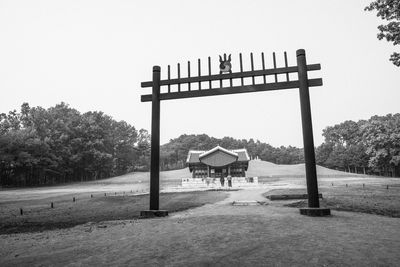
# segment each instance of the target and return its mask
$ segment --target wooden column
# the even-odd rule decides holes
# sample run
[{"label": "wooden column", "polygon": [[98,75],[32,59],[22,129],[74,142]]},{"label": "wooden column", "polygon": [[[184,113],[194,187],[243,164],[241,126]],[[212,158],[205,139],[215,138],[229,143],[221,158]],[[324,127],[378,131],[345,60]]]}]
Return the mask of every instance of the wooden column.
[{"label": "wooden column", "polygon": [[307,69],[306,57],[304,49],[300,49],[296,51],[297,59],[299,85],[300,101],[301,109],[302,125],[305,161],[306,177],[307,184],[308,202],[308,206],[311,208],[319,208],[318,188],[317,181],[316,167],[314,146],[313,139],[313,134],[311,114],[308,80]]},{"label": "wooden column", "polygon": [[159,97],[160,91],[160,74],[161,68],[158,66],[153,66],[153,76],[152,99],[152,113],[151,136],[151,158],[150,181],[150,210],[159,210],[159,165],[160,143],[160,101]]}]

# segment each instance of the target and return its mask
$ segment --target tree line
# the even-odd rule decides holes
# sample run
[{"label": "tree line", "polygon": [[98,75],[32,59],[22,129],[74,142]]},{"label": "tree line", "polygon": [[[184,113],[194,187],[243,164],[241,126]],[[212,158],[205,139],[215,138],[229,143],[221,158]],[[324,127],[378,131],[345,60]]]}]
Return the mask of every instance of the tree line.
[{"label": "tree line", "polygon": [[[148,171],[150,167],[150,135],[146,129],[137,130],[124,121],[117,121],[102,112],[91,112],[81,113],[64,103],[45,109],[41,107],[30,107],[28,103],[24,103],[19,112],[15,110],[0,114],[0,186],[27,186],[96,180],[124,174],[134,171]],[[323,129],[325,141],[316,148],[316,158],[317,164],[331,168],[352,172],[390,176],[400,176],[400,114],[389,114],[385,116],[373,116],[368,120],[348,121]],[[231,137],[215,138],[205,134],[195,135],[183,134],[160,147],[160,170],[170,170],[184,167],[189,150],[208,150],[218,145],[229,149],[246,148],[251,157],[279,164],[296,164],[304,162],[303,149],[291,146],[274,147],[267,143],[251,139],[235,139]]]},{"label": "tree line", "polygon": [[0,184],[12,186],[27,186],[82,181],[95,180],[123,174],[133,171],[136,165],[148,161],[149,135],[146,130],[137,131],[134,127],[123,121],[116,121],[102,112],[87,112],[82,114],[64,103],[45,109],[41,107],[30,107],[28,103],[24,103],[18,113],[15,109],[7,114],[0,114]]},{"label": "tree line", "polygon": [[400,177],[400,114],[398,113],[393,115],[389,114],[385,116],[374,116],[367,120],[360,120],[356,122],[350,120],[324,129],[323,134],[325,140],[323,144],[316,148],[316,160],[318,164],[331,168],[343,170],[351,172]]}]

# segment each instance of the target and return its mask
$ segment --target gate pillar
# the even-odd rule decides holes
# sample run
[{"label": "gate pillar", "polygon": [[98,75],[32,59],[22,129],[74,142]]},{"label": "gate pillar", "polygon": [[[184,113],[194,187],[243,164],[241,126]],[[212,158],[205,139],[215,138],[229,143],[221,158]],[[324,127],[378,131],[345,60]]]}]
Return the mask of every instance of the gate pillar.
[{"label": "gate pillar", "polygon": [[160,74],[161,68],[158,66],[153,66],[153,76],[152,99],[152,113],[151,136],[151,149],[150,184],[150,210],[159,210],[159,163],[160,141],[160,102],[159,98],[160,90]]},{"label": "gate pillar", "polygon": [[154,66],[153,69],[152,102],[152,112],[151,135],[151,154],[150,177],[150,210],[141,211],[141,217],[162,217],[168,215],[168,211],[163,210],[159,210],[159,169],[160,147],[160,101],[159,97],[160,93],[160,76],[161,68],[158,66]]},{"label": "gate pillar", "polygon": [[314,143],[313,140],[313,134],[311,112],[308,79],[306,57],[304,48],[296,51],[298,71],[299,88],[302,124],[303,137],[305,161],[306,178],[308,199],[308,208],[304,208],[300,209],[300,213],[304,215],[315,216],[321,216],[330,215],[330,209],[324,208],[320,208],[319,203],[319,198],[317,180]]}]

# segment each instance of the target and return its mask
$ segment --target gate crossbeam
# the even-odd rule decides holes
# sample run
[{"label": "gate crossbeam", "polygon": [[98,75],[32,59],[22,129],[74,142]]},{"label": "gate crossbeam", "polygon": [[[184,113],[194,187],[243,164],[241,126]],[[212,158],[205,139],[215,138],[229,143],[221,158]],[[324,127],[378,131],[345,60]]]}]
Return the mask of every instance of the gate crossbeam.
[{"label": "gate crossbeam", "polygon": [[[210,96],[243,93],[258,92],[265,91],[269,91],[287,89],[299,88],[300,85],[298,80],[296,81],[282,82],[262,84],[249,85],[211,89],[196,90],[175,92],[165,93],[160,93],[159,100],[166,100],[188,98]],[[321,77],[316,79],[308,79],[308,87],[322,86],[322,81]],[[147,95],[141,95],[141,102],[152,102],[152,93]]]}]

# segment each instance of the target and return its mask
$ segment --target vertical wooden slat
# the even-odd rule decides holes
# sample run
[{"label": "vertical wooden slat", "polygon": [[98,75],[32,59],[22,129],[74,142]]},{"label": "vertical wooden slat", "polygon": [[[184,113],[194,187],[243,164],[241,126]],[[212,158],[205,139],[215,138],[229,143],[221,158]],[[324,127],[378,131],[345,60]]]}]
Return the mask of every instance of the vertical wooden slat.
[{"label": "vertical wooden slat", "polygon": [[[180,79],[180,63],[177,64],[178,79]],[[178,84],[178,92],[182,91],[181,90],[181,86],[179,82]]]},{"label": "vertical wooden slat", "polygon": [[[223,82],[221,78],[220,80],[220,88],[224,87],[223,86]],[[226,57],[226,54],[224,54],[224,61]],[[220,73],[221,75],[221,70]]]},{"label": "vertical wooden slat", "polygon": [[230,85],[232,88],[233,85],[233,81],[231,77],[230,79]]},{"label": "vertical wooden slat", "polygon": [[[211,75],[211,57],[208,57],[208,74]],[[212,82],[210,79],[209,84],[209,89],[212,89]]]},{"label": "vertical wooden slat", "polygon": [[[251,51],[250,55],[251,61],[251,70],[254,71],[254,65],[253,54]],[[252,76],[252,83],[255,84],[255,78],[256,77]]]},{"label": "vertical wooden slat", "polygon": [[[243,64],[242,57],[242,53],[239,54],[240,62],[240,72],[243,72]],[[245,78],[241,77],[241,84],[243,87],[244,83],[244,79]]]},{"label": "vertical wooden slat", "polygon": [[[190,72],[191,74],[190,67],[190,61],[188,61],[188,78],[190,78]],[[189,81],[188,86],[188,90],[191,91],[191,84]]]},{"label": "vertical wooden slat", "polygon": [[[198,75],[200,78],[201,74],[201,61],[202,60],[198,59]],[[201,83],[199,80],[198,85],[200,91],[201,89]]]},{"label": "vertical wooden slat", "polygon": [[[286,51],[284,53],[285,65],[286,69],[288,67],[287,52]],[[289,73],[286,72],[286,81],[289,81]]]},{"label": "vertical wooden slat", "polygon": [[[168,80],[170,80],[170,65],[168,65]],[[168,88],[168,93],[170,93],[170,87],[171,87],[169,83]]]},{"label": "vertical wooden slat", "polygon": [[[273,53],[273,61],[274,69],[276,69],[276,56],[274,51]],[[277,83],[278,82],[278,78],[276,73],[274,76],[275,76],[275,82]]]},{"label": "vertical wooden slat", "polygon": [[[232,78],[230,78],[230,86],[233,87],[233,79]],[[230,73],[232,73],[232,67],[231,67]],[[231,58],[231,55],[229,55],[229,58]],[[232,66],[232,65],[231,66]]]},{"label": "vertical wooden slat", "polygon": [[[263,51],[261,55],[262,57],[262,67],[264,71],[265,69],[265,60]],[[266,83],[266,75],[263,75],[263,79],[265,85]]]}]

